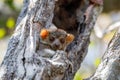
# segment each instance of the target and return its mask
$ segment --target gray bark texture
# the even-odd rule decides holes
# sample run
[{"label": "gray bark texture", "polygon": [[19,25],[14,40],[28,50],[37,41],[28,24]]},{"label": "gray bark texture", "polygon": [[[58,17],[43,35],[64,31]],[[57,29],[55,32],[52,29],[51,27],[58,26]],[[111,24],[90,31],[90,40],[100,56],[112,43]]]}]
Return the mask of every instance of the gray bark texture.
[{"label": "gray bark texture", "polygon": [[99,65],[95,73],[90,79],[91,80],[120,80],[120,30],[118,30],[118,31],[114,36],[110,42],[106,51],[104,55],[103,56],[101,64]]},{"label": "gray bark texture", "polygon": [[[6,54],[2,63],[0,67],[0,80],[73,80],[75,74],[79,68],[87,53],[89,43],[90,35],[91,32],[98,16],[101,13],[102,9],[103,1],[101,0],[24,0],[24,4],[20,14],[17,21],[16,26],[14,33],[10,39],[9,42]],[[48,28],[54,24],[57,27],[63,29],[68,32],[74,34],[75,38],[75,40],[67,47],[66,51],[59,50],[55,51],[50,51],[47,53],[40,53],[40,43],[39,34],[41,29],[44,28]],[[48,56],[43,56],[46,55]]]}]

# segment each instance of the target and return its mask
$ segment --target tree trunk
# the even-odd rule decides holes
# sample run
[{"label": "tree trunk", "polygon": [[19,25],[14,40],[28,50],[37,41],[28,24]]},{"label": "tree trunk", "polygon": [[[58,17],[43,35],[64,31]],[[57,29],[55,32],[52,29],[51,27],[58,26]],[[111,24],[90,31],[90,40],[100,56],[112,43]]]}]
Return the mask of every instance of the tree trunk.
[{"label": "tree trunk", "polygon": [[[9,42],[7,51],[3,61],[0,67],[0,80],[73,80],[74,76],[76,72],[80,67],[81,64],[87,53],[89,42],[90,34],[92,30],[98,16],[101,12],[103,3],[102,0],[24,0],[24,5],[21,12],[16,24],[16,29]],[[48,57],[42,57],[39,52],[40,51],[40,47],[39,34],[41,29],[44,28],[49,28],[53,24],[59,28],[63,29],[68,32],[73,33],[75,36],[75,40],[67,47],[66,51],[62,51],[58,50],[54,53],[47,53],[51,55],[52,56]],[[65,55],[67,52],[68,56]]]},{"label": "tree trunk", "polygon": [[114,36],[112,40],[111,40],[105,53],[103,56],[101,64],[99,65],[95,73],[90,79],[91,80],[120,80],[120,48],[119,50],[120,46],[120,28],[119,30]]}]

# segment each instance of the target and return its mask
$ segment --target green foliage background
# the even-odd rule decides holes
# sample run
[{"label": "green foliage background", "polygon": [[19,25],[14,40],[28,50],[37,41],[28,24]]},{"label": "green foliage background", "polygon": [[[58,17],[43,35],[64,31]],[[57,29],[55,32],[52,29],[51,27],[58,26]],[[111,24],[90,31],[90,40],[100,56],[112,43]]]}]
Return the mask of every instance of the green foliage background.
[{"label": "green foliage background", "polygon": [[0,13],[0,39],[5,38],[3,37],[8,36],[12,34],[15,27],[15,25],[18,15],[20,11],[20,9],[15,6],[14,1],[16,0],[1,0],[0,3],[4,5],[0,5],[1,8]]}]

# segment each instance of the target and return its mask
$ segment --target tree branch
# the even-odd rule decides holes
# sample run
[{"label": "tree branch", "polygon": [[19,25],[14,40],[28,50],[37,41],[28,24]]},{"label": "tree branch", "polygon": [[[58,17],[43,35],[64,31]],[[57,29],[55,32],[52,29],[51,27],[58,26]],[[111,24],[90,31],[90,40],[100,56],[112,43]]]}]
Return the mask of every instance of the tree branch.
[{"label": "tree branch", "polygon": [[99,65],[95,73],[90,79],[90,80],[94,80],[98,79],[103,80],[119,80],[120,78],[120,64],[119,66],[120,62],[120,48],[119,50],[120,46],[120,32],[118,31],[114,36],[112,40],[111,40],[105,53],[103,56],[101,64]]}]

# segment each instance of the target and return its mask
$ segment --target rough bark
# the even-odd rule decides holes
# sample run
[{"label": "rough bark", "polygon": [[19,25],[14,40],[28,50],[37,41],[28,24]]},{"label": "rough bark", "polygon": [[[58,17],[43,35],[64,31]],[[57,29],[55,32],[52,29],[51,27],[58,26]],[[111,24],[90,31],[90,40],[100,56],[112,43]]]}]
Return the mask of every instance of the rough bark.
[{"label": "rough bark", "polygon": [[[0,80],[73,80],[75,74],[78,69],[79,69],[82,62],[86,55],[88,49],[90,34],[92,30],[98,16],[101,12],[102,8],[102,0],[51,0],[24,0],[24,5],[21,12],[16,24],[16,29],[9,42],[7,51],[3,61],[0,67]],[[41,54],[39,50],[40,48],[39,33],[41,28],[48,28],[53,24],[57,25],[56,26],[74,34],[75,36],[75,40],[70,44],[66,50],[67,51],[61,51],[59,50],[55,52],[51,52],[53,53],[47,52],[51,55],[46,57],[41,56]],[[65,56],[67,52],[68,56]]]},{"label": "rough bark", "polygon": [[111,40],[105,53],[103,56],[101,64],[100,64],[95,73],[90,79],[91,80],[120,80],[120,29],[114,36],[112,40]]}]

